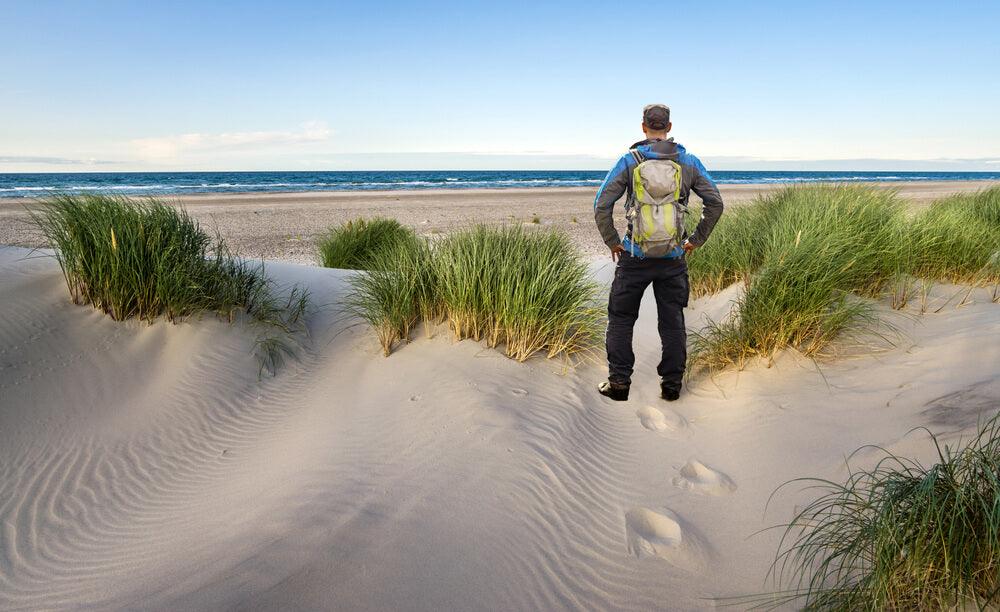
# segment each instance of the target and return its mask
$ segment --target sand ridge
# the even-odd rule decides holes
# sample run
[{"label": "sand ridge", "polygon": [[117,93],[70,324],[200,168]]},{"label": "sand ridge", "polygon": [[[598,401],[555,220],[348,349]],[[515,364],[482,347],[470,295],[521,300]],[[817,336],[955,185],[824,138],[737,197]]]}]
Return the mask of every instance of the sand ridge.
[{"label": "sand ridge", "polygon": [[[776,486],[802,476],[843,478],[845,456],[863,444],[880,444],[926,461],[934,459],[933,448],[912,427],[924,425],[953,441],[970,433],[984,414],[1000,406],[1000,346],[982,339],[1000,336],[1000,308],[983,289],[972,292],[967,303],[895,320],[904,334],[893,348],[820,366],[788,352],[769,369],[760,365],[694,381],[677,403],[662,402],[654,369],[659,356],[654,303],[644,301],[636,334],[637,373],[628,404],[612,403],[594,392],[602,367],[533,359],[521,365],[473,341],[454,342],[443,327],[383,358],[373,336],[340,310],[350,272],[286,264],[268,265],[275,279],[306,284],[323,307],[309,316],[310,341],[304,354],[276,377],[258,381],[248,330],[209,319],[173,324],[116,323],[92,309],[70,304],[57,263],[11,247],[0,248],[0,610],[101,608],[186,609],[640,610],[713,608],[715,598],[760,592],[779,534],[757,531],[788,519],[807,495],[790,488],[764,507]],[[693,330],[726,309],[733,291],[693,301],[686,320]],[[595,274],[606,284],[611,267],[596,263]],[[941,299],[956,288],[935,287]]]}]

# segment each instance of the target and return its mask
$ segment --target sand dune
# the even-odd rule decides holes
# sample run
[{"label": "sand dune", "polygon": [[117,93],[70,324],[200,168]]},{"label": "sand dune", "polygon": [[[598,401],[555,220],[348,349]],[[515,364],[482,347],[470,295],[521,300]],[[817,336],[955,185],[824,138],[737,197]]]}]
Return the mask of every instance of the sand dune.
[{"label": "sand dune", "polygon": [[[668,405],[657,397],[655,307],[645,302],[636,335],[637,375],[629,404],[611,403],[592,390],[603,374],[596,364],[571,369],[539,358],[520,365],[471,341],[454,343],[443,328],[383,358],[373,335],[339,310],[348,272],[285,264],[268,266],[280,281],[305,283],[322,309],[310,317],[310,348],[276,377],[259,381],[248,331],[209,319],[179,324],[117,323],[93,310],[70,304],[58,266],[51,258],[28,258],[28,250],[0,247],[0,610],[89,608],[347,610],[712,609],[716,598],[760,592],[780,534],[758,530],[785,521],[808,495],[791,488],[776,497],[765,515],[766,499],[779,484],[804,475],[843,479],[845,455],[864,444],[877,444],[932,462],[934,449],[912,427],[925,426],[954,442],[1000,405],[1000,309],[978,290],[962,306],[958,288],[935,287],[940,313],[887,313],[903,333],[895,348],[817,366],[789,352],[773,365],[696,380],[680,401]],[[734,291],[691,303],[689,326],[725,311]]]}]

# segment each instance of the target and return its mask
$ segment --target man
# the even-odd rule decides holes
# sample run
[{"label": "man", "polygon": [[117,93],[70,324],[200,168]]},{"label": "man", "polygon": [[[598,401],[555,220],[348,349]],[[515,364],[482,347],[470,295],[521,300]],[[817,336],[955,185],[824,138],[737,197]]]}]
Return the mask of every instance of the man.
[{"label": "man", "polygon": [[[606,338],[609,379],[598,387],[600,393],[618,402],[628,398],[635,357],[632,348],[633,329],[645,289],[652,283],[658,313],[658,329],[662,346],[662,357],[657,369],[661,382],[661,396],[668,401],[678,400],[686,362],[686,335],[683,312],[688,303],[689,289],[685,255],[704,244],[723,211],[723,202],[716,186],[700,161],[667,136],[672,127],[669,108],[659,103],[644,107],[642,125],[646,139],[634,144],[609,173],[597,193],[594,205],[597,226],[617,265],[610,292]],[[683,222],[691,190],[703,200],[703,212],[695,231],[688,235]],[[613,205],[626,193],[627,232],[622,240],[613,222]]]}]

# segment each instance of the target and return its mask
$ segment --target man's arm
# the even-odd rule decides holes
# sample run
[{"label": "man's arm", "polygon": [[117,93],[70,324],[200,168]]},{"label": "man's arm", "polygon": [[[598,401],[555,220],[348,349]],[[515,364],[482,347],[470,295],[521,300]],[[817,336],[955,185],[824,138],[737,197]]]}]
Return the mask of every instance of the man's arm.
[{"label": "man's arm", "polygon": [[688,239],[689,243],[695,247],[701,246],[705,243],[719,219],[723,215],[724,206],[722,198],[713,180],[698,158],[692,155],[687,155],[685,161],[695,169],[695,177],[691,188],[703,201],[702,215],[694,232]]},{"label": "man's arm", "polygon": [[596,195],[594,205],[595,220],[602,238],[607,246],[612,250],[621,245],[621,238],[614,225],[613,214],[614,205],[626,191],[629,177],[627,160],[630,156],[625,154],[607,175]]}]

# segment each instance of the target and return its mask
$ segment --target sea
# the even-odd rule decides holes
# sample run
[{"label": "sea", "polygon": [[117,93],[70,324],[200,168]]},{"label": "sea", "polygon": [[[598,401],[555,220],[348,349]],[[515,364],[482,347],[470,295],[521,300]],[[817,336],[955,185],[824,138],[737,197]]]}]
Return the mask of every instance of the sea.
[{"label": "sea", "polygon": [[[604,179],[605,171],[319,171],[245,172],[200,172],[16,173],[0,174],[0,197],[36,197],[56,193],[114,193],[126,195],[152,195],[163,196],[197,193],[218,193],[459,189],[500,189],[554,187],[598,187]],[[718,184],[765,184],[784,183],[1000,180],[1000,172],[750,171],[713,171],[712,176]]]}]

